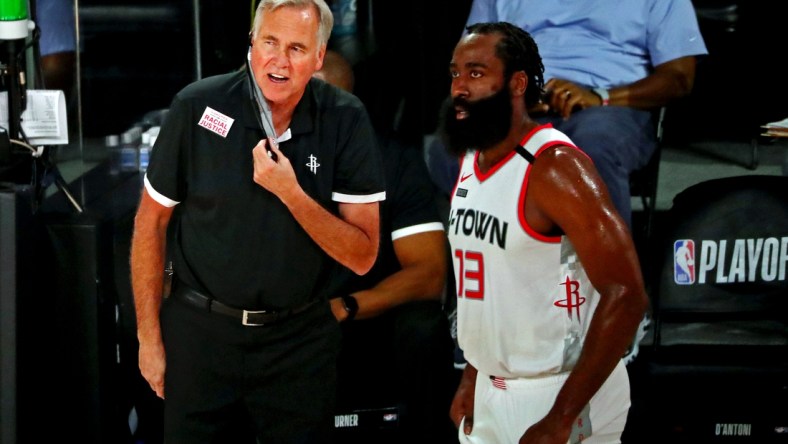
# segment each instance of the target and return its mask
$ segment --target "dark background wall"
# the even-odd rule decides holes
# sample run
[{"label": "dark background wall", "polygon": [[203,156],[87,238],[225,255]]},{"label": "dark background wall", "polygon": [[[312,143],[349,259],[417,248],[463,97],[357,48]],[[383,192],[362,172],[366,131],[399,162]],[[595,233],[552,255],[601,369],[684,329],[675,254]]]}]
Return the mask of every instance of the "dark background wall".
[{"label": "dark background wall", "polygon": [[79,25],[83,128],[84,137],[100,137],[110,134],[118,134],[127,129],[147,111],[167,107],[176,92],[195,78],[195,54],[192,0],[139,0],[119,2],[112,0],[81,0],[79,6],[80,20]]},{"label": "dark background wall", "polygon": [[682,141],[748,139],[758,135],[760,125],[785,118],[788,113],[788,89],[780,87],[786,77],[786,70],[780,63],[782,48],[786,40],[781,30],[785,27],[786,8],[783,2],[769,3],[762,1],[720,0],[694,0],[693,3],[698,13],[700,27],[710,54],[699,61],[694,89],[691,95],[669,108],[666,136],[671,142]]},{"label": "dark background wall", "polygon": [[[167,107],[176,92],[197,77],[195,31],[199,32],[201,75],[205,77],[240,68],[244,63],[254,3],[250,1],[225,2],[218,0],[200,0],[199,5],[199,30],[194,27],[194,9],[192,0],[145,0],[125,1],[121,4],[108,0],[82,0],[80,6],[83,130],[87,138],[119,133],[128,128],[146,112]],[[356,54],[346,54],[353,60],[357,78],[357,93],[368,107],[376,126],[385,131],[393,131],[410,141],[419,142],[422,133],[433,131],[440,101],[448,92],[447,68],[453,47],[460,35],[470,7],[470,0],[399,1],[383,0],[358,0],[358,33],[355,39],[364,42],[364,47]],[[341,44],[333,37],[330,46],[341,51]]]},{"label": "dark background wall", "polygon": [[[84,0],[80,2],[82,51],[83,128],[87,137],[118,133],[128,128],[147,111],[166,107],[179,89],[197,78],[197,65],[193,0],[128,0],[121,4],[108,0]],[[461,34],[472,0],[356,0],[358,27],[354,50],[335,36],[329,45],[350,57],[357,75],[357,94],[366,104],[378,129],[408,142],[419,143],[422,135],[434,131],[440,102],[448,93],[447,65],[454,45]],[[778,64],[784,40],[779,37],[784,15],[764,1],[746,2],[734,0],[695,0],[702,31],[710,52],[699,64],[694,93],[671,108],[669,136],[675,139],[747,137],[758,132],[759,124],[784,118],[788,89],[780,87],[786,71]],[[200,68],[203,77],[238,69],[244,61],[254,5],[253,1],[224,2],[219,0],[199,0]]]}]

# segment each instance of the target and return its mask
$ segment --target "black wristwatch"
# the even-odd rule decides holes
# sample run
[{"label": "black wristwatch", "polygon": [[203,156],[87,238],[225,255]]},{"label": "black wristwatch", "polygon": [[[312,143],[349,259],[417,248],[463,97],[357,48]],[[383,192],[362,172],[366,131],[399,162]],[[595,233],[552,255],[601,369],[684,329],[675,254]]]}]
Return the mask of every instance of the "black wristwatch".
[{"label": "black wristwatch", "polygon": [[350,321],[354,319],[358,311],[358,303],[356,299],[353,295],[345,295],[341,297],[343,304],[344,308],[348,314],[346,321]]}]

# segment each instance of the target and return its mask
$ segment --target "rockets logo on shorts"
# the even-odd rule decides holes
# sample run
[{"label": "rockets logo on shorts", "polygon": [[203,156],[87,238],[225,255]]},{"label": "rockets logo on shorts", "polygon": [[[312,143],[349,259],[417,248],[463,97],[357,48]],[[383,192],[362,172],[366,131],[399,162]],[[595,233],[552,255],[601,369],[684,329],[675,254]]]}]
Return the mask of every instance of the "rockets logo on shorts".
[{"label": "rockets logo on shorts", "polygon": [[226,138],[229,131],[235,120],[209,107],[206,108],[198,123],[199,126],[203,127],[216,134],[224,138]]},{"label": "rockets logo on shorts", "polygon": [[674,241],[674,283],[681,285],[690,285],[695,283],[696,276],[695,269],[695,245],[693,240],[688,239]]}]

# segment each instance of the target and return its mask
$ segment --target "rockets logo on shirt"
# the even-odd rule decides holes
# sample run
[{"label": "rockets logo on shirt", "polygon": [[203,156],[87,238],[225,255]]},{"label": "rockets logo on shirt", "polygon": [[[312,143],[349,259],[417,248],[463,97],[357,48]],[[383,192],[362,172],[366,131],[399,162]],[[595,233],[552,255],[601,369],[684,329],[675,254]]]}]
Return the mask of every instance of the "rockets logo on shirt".
[{"label": "rockets logo on shirt", "polygon": [[674,280],[677,285],[706,284],[729,284],[745,282],[762,282],[785,281],[788,262],[788,236],[777,237],[711,240],[702,239],[696,252],[697,242],[691,239],[675,240],[673,249],[674,261]]}]

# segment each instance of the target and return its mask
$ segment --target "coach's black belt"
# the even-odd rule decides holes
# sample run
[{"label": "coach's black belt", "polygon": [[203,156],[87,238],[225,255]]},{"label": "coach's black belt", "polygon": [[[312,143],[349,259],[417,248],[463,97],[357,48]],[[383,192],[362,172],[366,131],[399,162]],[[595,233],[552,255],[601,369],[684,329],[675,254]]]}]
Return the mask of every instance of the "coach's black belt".
[{"label": "coach's black belt", "polygon": [[279,310],[245,310],[232,307],[224,304],[197,291],[179,283],[172,294],[176,298],[198,308],[200,308],[212,313],[217,313],[239,319],[244,326],[262,326],[278,322],[305,311],[316,304],[319,300],[313,300],[296,308]]}]

